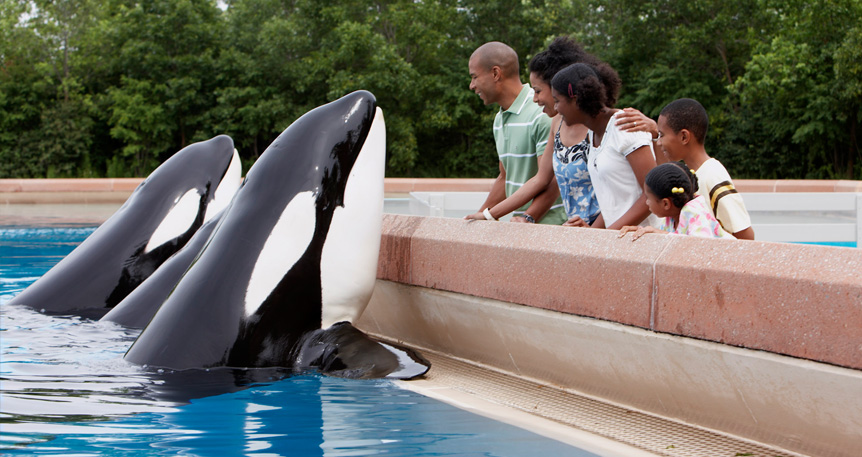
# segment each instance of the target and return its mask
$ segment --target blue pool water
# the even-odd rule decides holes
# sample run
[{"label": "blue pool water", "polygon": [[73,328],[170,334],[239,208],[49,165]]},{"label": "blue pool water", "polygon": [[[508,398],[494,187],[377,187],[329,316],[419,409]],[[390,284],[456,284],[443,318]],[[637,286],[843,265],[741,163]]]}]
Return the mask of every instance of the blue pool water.
[{"label": "blue pool water", "polygon": [[807,244],[827,246],[856,248],[858,243],[850,241],[846,242],[794,242],[794,244]]},{"label": "blue pool water", "polygon": [[195,370],[184,372],[150,372],[123,361],[122,356],[139,332],[82,318],[50,316],[5,304],[59,261],[92,232],[93,227],[0,227],[0,452],[4,455],[65,455],[94,456],[182,455],[189,456],[342,456],[375,455],[400,456],[590,456],[594,454],[456,408],[399,387],[399,383],[383,380],[348,380],[325,377],[310,373],[288,373],[271,370]]}]

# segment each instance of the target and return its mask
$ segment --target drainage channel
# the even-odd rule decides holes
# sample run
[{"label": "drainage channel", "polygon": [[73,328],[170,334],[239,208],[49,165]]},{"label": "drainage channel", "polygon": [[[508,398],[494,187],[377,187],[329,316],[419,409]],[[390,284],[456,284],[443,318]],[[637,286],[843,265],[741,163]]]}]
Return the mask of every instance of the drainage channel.
[{"label": "drainage channel", "polygon": [[[432,362],[432,368],[423,380],[404,382],[405,387],[490,417],[526,428],[561,441],[568,442],[601,455],[697,457],[803,457],[799,454],[662,418],[603,402],[562,389],[537,383],[476,365],[423,349],[423,354]],[[592,434],[598,439],[589,439]]]}]

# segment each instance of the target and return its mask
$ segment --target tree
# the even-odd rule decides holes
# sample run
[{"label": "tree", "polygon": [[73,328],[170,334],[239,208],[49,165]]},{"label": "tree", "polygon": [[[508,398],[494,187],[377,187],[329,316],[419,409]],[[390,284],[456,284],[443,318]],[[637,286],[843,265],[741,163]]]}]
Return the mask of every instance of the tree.
[{"label": "tree", "polygon": [[497,107],[485,107],[468,88],[467,61],[475,48],[488,41],[504,41],[518,52],[525,82],[527,61],[558,35],[572,35],[617,69],[624,82],[618,106],[635,106],[654,118],[668,102],[681,97],[697,98],[712,118],[706,147],[738,177],[861,177],[862,165],[858,144],[862,96],[862,7],[858,0],[656,0],[507,0],[496,2],[473,0],[343,0],[327,3],[308,0],[161,0],[139,2],[132,0],[0,0],[0,177],[144,175],[186,144],[224,133],[231,135],[248,167],[286,126],[309,110],[359,88],[372,91],[385,114],[388,128],[388,176],[495,176],[498,167],[490,126]]},{"label": "tree", "polygon": [[862,55],[859,21],[862,16],[862,4],[852,0],[812,1],[776,2],[773,6],[780,21],[779,31],[772,40],[758,47],[746,67],[746,74],[734,83],[733,89],[743,107],[741,113],[756,122],[761,140],[750,141],[748,151],[755,157],[754,166],[765,177],[779,177],[786,174],[808,178],[862,178],[862,163],[858,141],[860,131],[859,114],[862,109],[862,66],[859,59]]},{"label": "tree", "polygon": [[115,83],[106,89],[103,104],[111,136],[124,144],[117,159],[124,158],[125,165],[114,162],[114,172],[119,173],[127,166],[138,175],[145,175],[173,153],[197,139],[208,136],[210,129],[204,125],[205,113],[214,105],[216,62],[222,43],[222,16],[214,1],[206,0],[155,0],[128,5],[121,1],[113,3],[109,27],[105,28],[102,39],[114,45],[107,50],[111,64],[107,77]]},{"label": "tree", "polygon": [[92,2],[88,0],[57,2],[41,0],[34,2],[6,2],[2,3],[3,52],[0,76],[0,127],[4,133],[0,137],[0,153],[3,157],[0,176],[84,176],[92,174],[89,155],[93,125],[90,96],[84,93],[75,51],[86,39],[87,31],[94,21]]}]

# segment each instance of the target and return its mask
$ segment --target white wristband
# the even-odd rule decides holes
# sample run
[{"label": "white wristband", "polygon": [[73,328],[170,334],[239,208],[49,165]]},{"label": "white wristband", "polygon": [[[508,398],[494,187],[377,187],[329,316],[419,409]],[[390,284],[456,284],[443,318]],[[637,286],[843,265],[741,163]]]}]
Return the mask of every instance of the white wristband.
[{"label": "white wristband", "polygon": [[485,208],[482,212],[486,220],[496,220],[492,215],[490,212],[489,208]]}]

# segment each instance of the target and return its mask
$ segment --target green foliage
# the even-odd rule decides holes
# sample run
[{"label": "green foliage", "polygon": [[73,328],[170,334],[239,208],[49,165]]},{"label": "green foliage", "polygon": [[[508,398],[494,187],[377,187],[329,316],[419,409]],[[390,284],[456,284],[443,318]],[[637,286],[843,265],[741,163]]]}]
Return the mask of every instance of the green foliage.
[{"label": "green foliage", "polygon": [[215,0],[60,0],[0,0],[0,177],[97,176],[143,176],[186,144],[224,133],[233,137],[245,165],[249,166],[285,127],[309,110],[359,88],[374,92],[387,120],[387,176],[495,177],[498,168],[490,126],[497,107],[485,107],[468,88],[467,61],[474,48],[489,40],[504,41],[518,51],[525,83],[527,61],[558,35],[571,34],[616,68],[625,82],[618,106],[635,106],[654,118],[670,100],[693,97],[705,105],[712,121],[706,147],[739,178],[862,178],[862,160],[858,145],[862,99],[862,11],[859,0],[500,0],[343,0],[327,3],[308,0],[228,0],[223,10]]},{"label": "green foliage", "polygon": [[[860,129],[858,114],[862,108],[862,73],[859,20],[862,15],[862,4],[853,0],[833,0],[828,1],[777,3],[774,7],[780,22],[779,31],[772,40],[757,47],[746,67],[746,73],[731,86],[742,107],[737,122],[756,119],[763,145],[774,144],[780,146],[772,151],[764,150],[746,161],[771,177],[789,176],[809,178],[862,178],[858,140]],[[780,150],[782,157],[775,155]]]}]

